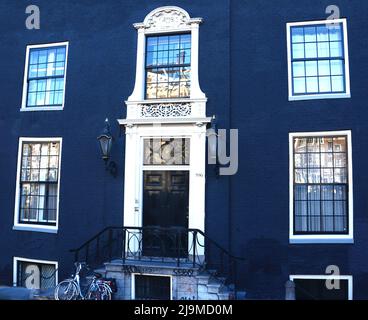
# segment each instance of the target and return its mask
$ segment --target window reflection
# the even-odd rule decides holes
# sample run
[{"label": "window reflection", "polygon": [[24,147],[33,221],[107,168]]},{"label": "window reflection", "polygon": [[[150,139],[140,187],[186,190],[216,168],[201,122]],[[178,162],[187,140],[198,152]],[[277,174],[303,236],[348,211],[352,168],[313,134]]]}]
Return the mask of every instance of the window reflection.
[{"label": "window reflection", "polygon": [[348,185],[347,141],[346,136],[338,136],[334,137],[308,137],[294,138],[294,207],[295,229],[295,233],[348,233],[347,209],[348,205],[347,199]]},{"label": "window reflection", "polygon": [[147,37],[146,69],[146,99],[190,97],[190,84],[191,62],[191,34],[180,34],[182,35],[161,36]]},{"label": "window reflection", "polygon": [[342,30],[342,23],[330,27],[323,25],[310,26],[306,27],[300,26],[291,27],[291,42],[293,93],[297,95],[304,94],[333,93],[340,93],[345,92],[345,65]]}]

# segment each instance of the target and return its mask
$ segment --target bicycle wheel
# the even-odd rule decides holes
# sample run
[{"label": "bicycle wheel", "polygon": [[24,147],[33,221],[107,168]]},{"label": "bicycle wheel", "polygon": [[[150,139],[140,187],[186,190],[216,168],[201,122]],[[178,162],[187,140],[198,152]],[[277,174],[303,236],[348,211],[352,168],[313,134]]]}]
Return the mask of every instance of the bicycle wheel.
[{"label": "bicycle wheel", "polygon": [[101,283],[102,284],[95,284],[94,287],[90,288],[86,298],[88,300],[111,300],[112,296],[111,295],[111,291],[109,287],[105,284]]},{"label": "bicycle wheel", "polygon": [[79,294],[78,293],[78,288],[74,281],[72,280],[64,280],[57,285],[55,289],[55,300],[76,300]]}]

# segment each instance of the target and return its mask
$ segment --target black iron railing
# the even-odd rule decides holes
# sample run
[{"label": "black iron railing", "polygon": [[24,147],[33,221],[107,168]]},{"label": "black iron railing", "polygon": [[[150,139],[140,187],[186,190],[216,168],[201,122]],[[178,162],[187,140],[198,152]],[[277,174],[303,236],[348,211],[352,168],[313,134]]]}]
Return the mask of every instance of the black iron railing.
[{"label": "black iron railing", "polygon": [[238,267],[245,271],[245,259],[234,256],[211,239],[206,234],[199,230],[174,227],[167,228],[161,227],[107,227],[78,248],[71,250],[74,253],[75,261],[82,261],[93,267],[100,267],[103,263],[116,259],[122,259],[123,263],[132,264],[137,261],[143,262],[160,263],[165,263],[177,267],[198,269],[200,271],[205,270],[213,277],[220,280],[226,285],[234,285],[234,292],[237,292],[237,288],[239,281]]}]

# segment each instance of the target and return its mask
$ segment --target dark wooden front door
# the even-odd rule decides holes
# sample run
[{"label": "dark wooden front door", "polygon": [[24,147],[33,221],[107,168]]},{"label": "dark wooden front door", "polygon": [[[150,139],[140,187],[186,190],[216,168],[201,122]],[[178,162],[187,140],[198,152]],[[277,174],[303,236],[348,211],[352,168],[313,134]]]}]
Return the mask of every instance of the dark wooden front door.
[{"label": "dark wooden front door", "polygon": [[187,256],[187,251],[188,235],[186,230],[188,226],[189,183],[189,171],[144,171],[143,217],[143,227],[145,227],[143,234],[143,255],[148,256],[168,257]]}]

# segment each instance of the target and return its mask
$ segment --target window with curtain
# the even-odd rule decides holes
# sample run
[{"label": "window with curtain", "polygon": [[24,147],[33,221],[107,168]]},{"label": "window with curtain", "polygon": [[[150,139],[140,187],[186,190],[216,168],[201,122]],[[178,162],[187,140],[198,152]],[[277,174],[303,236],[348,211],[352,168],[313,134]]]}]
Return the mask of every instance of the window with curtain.
[{"label": "window with curtain", "polygon": [[60,107],[63,105],[64,93],[65,69],[66,63],[66,46],[57,47],[53,46],[46,48],[32,48],[29,52],[29,60],[27,82],[27,90],[26,107]]},{"label": "window with curtain", "polygon": [[159,36],[148,36],[146,42],[146,99],[182,98],[190,97],[191,51],[191,34],[177,34],[179,35]]},{"label": "window with curtain", "polygon": [[348,177],[348,149],[346,136],[331,136],[325,137],[322,136],[318,137],[298,137],[293,139],[294,163],[294,234],[348,234],[348,194],[349,190]]},{"label": "window with curtain", "polygon": [[290,27],[290,38],[291,40],[290,49],[292,77],[292,96],[305,95],[313,95],[337,93],[346,93],[345,56],[343,25],[342,23],[336,23],[329,25],[324,22],[323,24],[309,25],[299,25]]},{"label": "window with curtain", "polygon": [[19,223],[26,224],[50,225],[55,226],[57,217],[58,192],[59,176],[59,164],[60,142],[23,142],[22,146],[22,150],[20,174],[20,187]]}]

